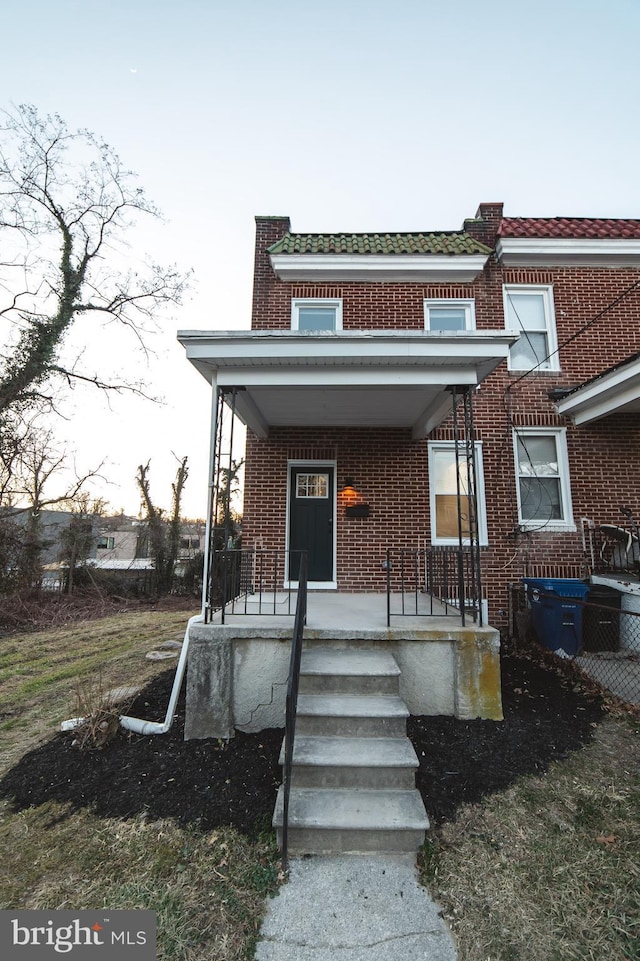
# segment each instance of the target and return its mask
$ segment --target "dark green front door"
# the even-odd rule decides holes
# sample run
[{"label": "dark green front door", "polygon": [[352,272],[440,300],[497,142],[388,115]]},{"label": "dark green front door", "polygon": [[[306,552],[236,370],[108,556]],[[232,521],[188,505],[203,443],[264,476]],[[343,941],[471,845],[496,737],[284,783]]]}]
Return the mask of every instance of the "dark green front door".
[{"label": "dark green front door", "polygon": [[308,557],[308,581],[320,582],[334,580],[333,559],[334,531],[334,470],[332,466],[292,466],[290,475],[289,520],[289,547],[292,552],[290,559],[290,580],[298,580],[299,567],[299,551],[306,550]]}]

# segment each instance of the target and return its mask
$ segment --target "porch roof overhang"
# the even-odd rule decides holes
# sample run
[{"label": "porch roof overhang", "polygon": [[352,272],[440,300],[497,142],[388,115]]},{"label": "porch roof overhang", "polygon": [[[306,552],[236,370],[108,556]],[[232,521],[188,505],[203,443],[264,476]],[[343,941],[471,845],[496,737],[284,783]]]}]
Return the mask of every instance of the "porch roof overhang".
[{"label": "porch roof overhang", "polygon": [[507,356],[509,347],[519,337],[515,331],[467,331],[442,334],[423,331],[342,331],[328,332],[279,330],[231,332],[182,331],[177,334],[191,362],[214,387],[237,388],[235,404],[238,416],[258,437],[267,437],[272,427],[409,427],[415,439],[426,436],[447,417],[452,408],[451,387],[477,387]]},{"label": "porch roof overhang", "polygon": [[595,421],[612,414],[640,413],[640,353],[611,368],[577,388],[556,404],[559,414],[570,417],[577,426]]}]

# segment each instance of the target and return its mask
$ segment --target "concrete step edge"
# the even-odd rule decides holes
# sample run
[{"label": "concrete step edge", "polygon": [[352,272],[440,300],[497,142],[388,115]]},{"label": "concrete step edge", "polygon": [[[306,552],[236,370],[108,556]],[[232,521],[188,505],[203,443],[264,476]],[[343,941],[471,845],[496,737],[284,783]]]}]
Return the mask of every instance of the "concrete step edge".
[{"label": "concrete step edge", "polygon": [[[359,767],[418,768],[419,762],[411,741],[405,737],[363,737],[302,735],[294,739],[293,766]],[[280,753],[279,764],[284,764],[284,740]]]},{"label": "concrete step edge", "polygon": [[409,712],[403,700],[396,695],[356,695],[334,694],[299,694],[296,714],[306,716],[377,717],[409,717]]},{"label": "concrete step edge", "polygon": [[319,675],[365,677],[398,677],[401,672],[392,654],[385,651],[360,651],[348,649],[314,648],[303,651],[300,670],[302,675]]},{"label": "concrete step edge", "polygon": [[[416,790],[369,790],[341,788],[291,788],[289,806],[289,828],[311,828],[319,830],[355,830],[424,831],[428,829],[429,822],[420,793]],[[284,788],[280,786],[273,817],[273,826],[282,826]]]}]

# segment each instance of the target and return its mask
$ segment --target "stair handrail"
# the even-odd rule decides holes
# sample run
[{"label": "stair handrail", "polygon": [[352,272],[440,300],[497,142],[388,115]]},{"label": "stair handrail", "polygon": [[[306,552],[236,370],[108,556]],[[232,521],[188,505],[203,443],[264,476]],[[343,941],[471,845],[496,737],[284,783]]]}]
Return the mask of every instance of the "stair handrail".
[{"label": "stair handrail", "polygon": [[288,834],[289,802],[298,695],[303,633],[306,620],[307,598],[307,553],[302,551],[300,560],[297,598],[291,649],[286,699],[283,778],[282,860],[283,870],[288,871]]}]

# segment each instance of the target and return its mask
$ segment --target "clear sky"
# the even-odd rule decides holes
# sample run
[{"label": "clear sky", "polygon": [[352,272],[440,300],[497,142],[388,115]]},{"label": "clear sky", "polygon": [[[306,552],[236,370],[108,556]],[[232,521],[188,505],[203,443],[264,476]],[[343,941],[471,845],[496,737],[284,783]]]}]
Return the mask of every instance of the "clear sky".
[{"label": "clear sky", "polygon": [[104,471],[113,483],[103,491],[115,509],[137,512],[136,465],[151,459],[152,490],[159,504],[168,504],[175,455],[189,457],[191,468],[184,513],[205,515],[209,404],[209,388],[187,362],[175,336],[178,328],[237,329],[249,328],[255,214],[286,214],[300,231],[458,229],[482,201],[504,201],[507,216],[640,216],[639,158],[640,0],[392,0],[327,0],[323,2],[247,0],[4,0],[1,11],[0,106],[30,102],[42,112],[59,112],[72,127],[89,127],[111,143],[167,217],[166,226],[138,233],[132,257],[146,253],[194,270],[197,284],[190,302],[163,321],[146,371],[125,332],[110,329],[105,337],[78,325],[73,339],[115,372],[140,371],[165,402],[161,407],[133,397],[104,400],[83,391],[59,432],[77,452],[80,468],[108,459]]}]

